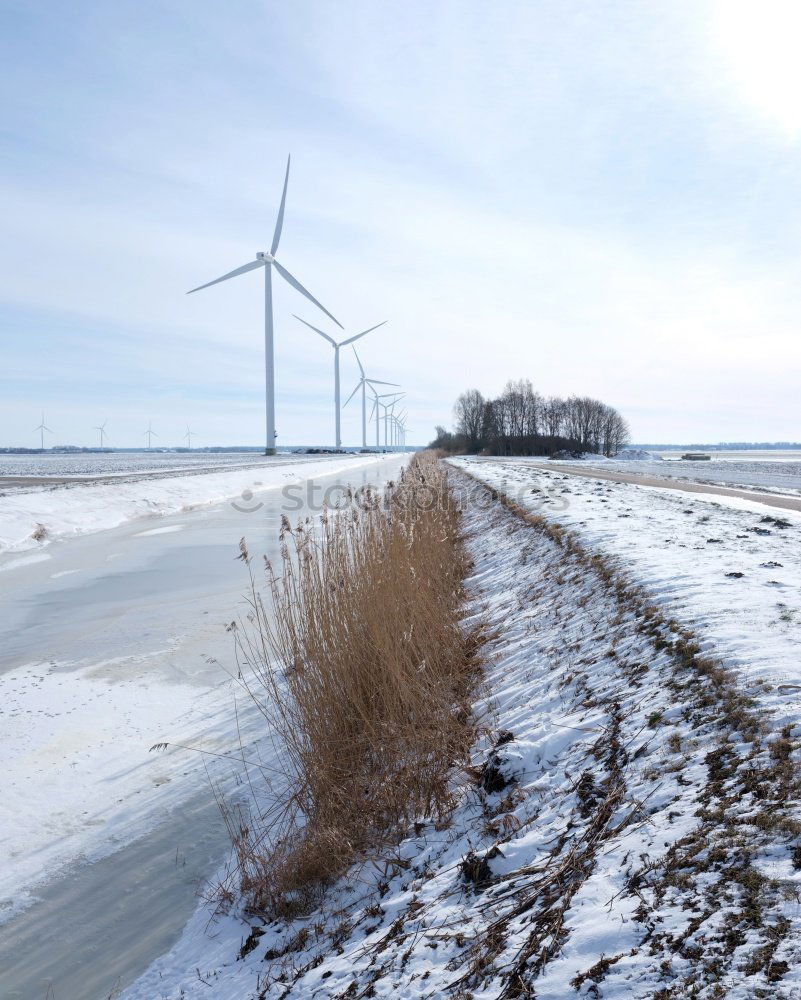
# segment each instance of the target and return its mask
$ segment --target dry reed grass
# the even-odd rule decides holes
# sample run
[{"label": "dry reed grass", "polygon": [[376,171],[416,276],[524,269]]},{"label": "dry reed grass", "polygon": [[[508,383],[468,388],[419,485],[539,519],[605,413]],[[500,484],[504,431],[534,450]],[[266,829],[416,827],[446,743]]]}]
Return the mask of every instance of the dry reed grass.
[{"label": "dry reed grass", "polygon": [[318,528],[308,521],[293,528],[284,519],[282,565],[276,571],[267,563],[268,602],[257,586],[251,558],[243,542],[242,557],[252,572],[251,614],[235,631],[242,681],[269,723],[288,781],[259,823],[232,823],[241,887],[257,910],[288,916],[314,904],[320,890],[359,857],[381,858],[410,824],[424,816],[441,821],[452,805],[449,781],[454,766],[465,765],[474,735],[469,699],[477,678],[476,639],[461,628],[466,557],[462,544],[458,512],[450,501],[445,471],[433,455],[423,453],[383,495],[367,491],[345,510],[324,513]]}]

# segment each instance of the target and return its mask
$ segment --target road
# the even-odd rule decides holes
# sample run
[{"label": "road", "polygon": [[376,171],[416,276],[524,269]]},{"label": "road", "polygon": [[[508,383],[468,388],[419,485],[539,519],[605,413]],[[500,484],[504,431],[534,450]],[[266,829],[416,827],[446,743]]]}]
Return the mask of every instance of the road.
[{"label": "road", "polygon": [[35,902],[6,920],[0,932],[0,997],[10,1000],[60,1000],[104,1000],[112,990],[129,983],[174,942],[197,903],[197,887],[215,871],[226,855],[227,839],[201,763],[176,756],[167,761],[146,752],[153,742],[186,731],[221,749],[236,749],[236,727],[230,681],[224,667],[233,665],[232,641],[223,626],[242,612],[246,578],[237,548],[244,535],[253,553],[280,561],[278,534],[283,513],[294,520],[312,512],[324,489],[344,483],[354,488],[396,476],[406,457],[389,456],[346,474],[319,476],[314,494],[295,488],[291,502],[278,489],[257,494],[248,507],[229,503],[150,521],[130,522],[121,528],[50,545],[44,558],[0,572],[0,752],[5,765],[0,781],[0,851],[10,862],[0,873],[0,913],[9,911],[34,887]]}]

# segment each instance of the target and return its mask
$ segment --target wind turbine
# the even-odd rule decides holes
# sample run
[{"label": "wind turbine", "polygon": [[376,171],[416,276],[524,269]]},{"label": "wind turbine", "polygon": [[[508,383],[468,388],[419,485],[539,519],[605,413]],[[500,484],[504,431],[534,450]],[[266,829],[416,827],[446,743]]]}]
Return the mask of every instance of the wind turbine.
[{"label": "wind turbine", "polygon": [[379,394],[373,386],[369,386],[374,395],[373,404],[370,415],[370,420],[375,414],[376,436],[376,448],[380,448],[380,427],[381,417],[379,408],[385,405],[380,400],[391,397],[392,393]]},{"label": "wind turbine", "polygon": [[104,445],[104,439],[106,435],[105,431],[105,427],[107,423],[107,418],[103,423],[103,424],[94,428],[95,430],[99,431],[100,443],[99,447],[102,449]]},{"label": "wind turbine", "polygon": [[387,321],[382,322],[354,336],[338,342],[321,330],[294,314],[295,318],[318,334],[331,344],[334,349],[334,393],[335,415],[335,432],[336,448],[341,447],[341,419],[340,396],[340,371],[339,352],[341,347],[350,344],[376,329],[384,325]]},{"label": "wind turbine", "polygon": [[344,404],[343,410],[361,387],[362,419],[362,448],[366,449],[367,445],[366,434],[367,434],[366,395],[366,387],[369,385],[374,392],[374,385],[387,385],[397,387],[398,384],[367,378],[364,369],[354,346],[352,348],[360,370],[361,376],[355,388]]},{"label": "wind turbine", "polygon": [[34,430],[40,431],[40,435],[41,445],[40,449],[43,453],[44,449],[44,433],[47,432],[52,434],[53,432],[45,425],[44,420],[44,416],[42,412],[41,424]]},{"label": "wind turbine", "polygon": [[394,443],[398,448],[402,445],[405,428],[404,418],[407,411],[403,409],[397,416],[393,416],[394,438]]},{"label": "wind turbine", "polygon": [[188,424],[187,427],[186,433],[184,436],[184,440],[187,440],[188,444],[188,449],[191,450],[191,441],[192,433]]},{"label": "wind turbine", "polygon": [[148,438],[148,450],[152,450],[152,444],[151,439],[153,436],[158,437],[157,433],[152,430],[152,421],[149,421],[148,428],[144,433]]},{"label": "wind turbine", "polygon": [[381,385],[392,385],[397,386],[398,382],[383,382],[379,379],[373,378],[368,378],[364,373],[364,368],[354,346],[351,349],[356,356],[356,363],[358,364],[361,377],[356,384],[356,387],[346,400],[342,409],[344,409],[360,389],[362,390],[362,448],[367,448],[367,385],[375,392],[372,386]]},{"label": "wind turbine", "polygon": [[[388,393],[380,395],[375,392],[374,405],[374,412],[376,412],[376,443],[379,448],[379,437],[380,415],[376,411],[378,407],[384,409],[384,447],[388,448],[388,416],[390,407],[394,408],[394,406],[399,400],[405,396],[405,393],[397,394]],[[392,403],[382,403],[381,399],[394,396]]]},{"label": "wind turbine", "polygon": [[191,290],[187,294],[193,293],[260,267],[264,267],[265,297],[265,368],[266,390],[266,440],[265,455],[274,455],[276,434],[275,425],[275,397],[274,342],[272,292],[272,269],[274,268],[285,281],[304,296],[330,318],[334,323],[342,329],[342,324],[316,299],[306,290],[294,276],[275,259],[281,237],[285,208],[290,162],[288,156],[284,185],[270,252],[257,252],[255,260],[243,265],[220,277]]},{"label": "wind turbine", "polygon": [[405,397],[405,393],[399,394],[385,407],[385,443],[386,445],[387,431],[387,413],[389,417],[393,431],[391,442],[394,448],[395,442],[395,436],[394,432],[397,421],[394,414],[394,409],[396,405],[401,399]]}]

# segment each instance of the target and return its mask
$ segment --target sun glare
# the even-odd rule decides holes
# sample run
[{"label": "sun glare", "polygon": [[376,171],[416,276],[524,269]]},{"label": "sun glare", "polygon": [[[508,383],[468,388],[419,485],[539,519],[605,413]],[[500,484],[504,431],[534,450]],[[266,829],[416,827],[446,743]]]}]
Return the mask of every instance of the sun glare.
[{"label": "sun glare", "polygon": [[718,0],[715,10],[715,32],[725,73],[739,98],[792,137],[798,137],[801,132],[801,59],[799,55],[799,39],[801,35],[801,1],[791,0]]}]

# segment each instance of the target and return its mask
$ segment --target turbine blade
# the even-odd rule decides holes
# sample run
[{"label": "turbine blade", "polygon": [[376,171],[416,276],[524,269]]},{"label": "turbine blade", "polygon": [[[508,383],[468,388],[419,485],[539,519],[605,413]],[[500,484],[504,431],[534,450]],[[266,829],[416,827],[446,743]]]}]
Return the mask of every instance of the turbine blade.
[{"label": "turbine blade", "polygon": [[365,373],[359,357],[355,347],[351,347],[356,358],[360,371],[361,375],[364,380],[365,377]]},{"label": "turbine blade", "polygon": [[351,394],[348,398],[343,405],[343,410],[345,406],[347,406],[350,401],[355,395],[358,390],[361,386],[361,380],[356,386]]},{"label": "turbine blade", "polygon": [[388,382],[380,380],[370,379],[369,378],[365,379],[366,383],[381,385],[387,385],[396,387],[400,387],[400,384]]},{"label": "turbine blade", "polygon": [[288,156],[284,185],[271,248],[270,252],[274,257],[278,248],[282,230],[284,215],[291,156]]},{"label": "turbine blade", "polygon": [[304,320],[295,314],[291,314],[302,323],[327,340],[331,344],[336,347],[336,341],[326,333]]},{"label": "turbine blade", "polygon": [[220,277],[195,288],[185,294],[191,294],[195,292],[206,288],[234,277],[265,265],[265,261],[259,259],[248,263]]},{"label": "turbine blade", "polygon": [[342,324],[316,299],[302,286],[298,280],[291,275],[277,260],[273,260],[273,265],[282,277],[293,287],[319,308],[323,312],[338,326],[343,329]]},{"label": "turbine blade", "polygon": [[381,326],[385,325],[387,321],[382,321],[382,322],[352,337],[342,341],[340,346],[343,346],[357,340]]}]

